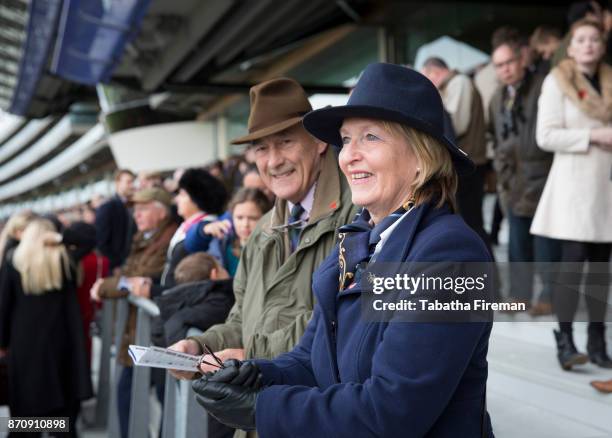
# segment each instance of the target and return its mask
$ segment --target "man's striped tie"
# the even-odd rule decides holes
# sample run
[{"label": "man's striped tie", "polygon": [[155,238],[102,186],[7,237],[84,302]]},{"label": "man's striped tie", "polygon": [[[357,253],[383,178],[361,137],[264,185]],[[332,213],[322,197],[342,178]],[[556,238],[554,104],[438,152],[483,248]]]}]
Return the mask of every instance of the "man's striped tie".
[{"label": "man's striped tie", "polygon": [[302,214],[305,210],[299,202],[293,206],[290,213],[288,225],[289,229],[289,237],[291,245],[291,251],[294,252],[298,245],[302,226],[301,219]]}]

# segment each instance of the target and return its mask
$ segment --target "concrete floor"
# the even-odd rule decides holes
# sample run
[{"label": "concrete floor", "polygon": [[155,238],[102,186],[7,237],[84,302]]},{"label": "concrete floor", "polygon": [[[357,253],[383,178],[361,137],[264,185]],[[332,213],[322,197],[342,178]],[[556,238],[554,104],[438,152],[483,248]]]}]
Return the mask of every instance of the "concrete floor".
[{"label": "concrete floor", "polygon": [[[563,371],[557,363],[552,331],[556,324],[547,322],[496,322],[491,339],[489,357],[488,406],[497,438],[608,438],[612,437],[612,395],[601,395],[589,386],[589,381],[596,379],[612,379],[612,371],[599,368],[589,363],[571,372]],[[583,352],[586,341],[586,323],[577,323],[575,329],[576,343]],[[612,345],[612,337],[608,336],[608,345]]]}]

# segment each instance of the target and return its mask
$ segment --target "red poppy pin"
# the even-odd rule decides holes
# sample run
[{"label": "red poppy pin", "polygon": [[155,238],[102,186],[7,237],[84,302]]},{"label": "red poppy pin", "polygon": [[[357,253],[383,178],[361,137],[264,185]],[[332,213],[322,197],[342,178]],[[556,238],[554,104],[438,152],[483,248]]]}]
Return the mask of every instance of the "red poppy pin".
[{"label": "red poppy pin", "polygon": [[580,100],[584,100],[587,96],[587,94],[586,90],[582,89],[578,90],[578,95],[580,99]]},{"label": "red poppy pin", "polygon": [[333,210],[335,210],[337,208],[337,204],[336,201],[332,201],[334,202],[330,203],[329,208]]}]

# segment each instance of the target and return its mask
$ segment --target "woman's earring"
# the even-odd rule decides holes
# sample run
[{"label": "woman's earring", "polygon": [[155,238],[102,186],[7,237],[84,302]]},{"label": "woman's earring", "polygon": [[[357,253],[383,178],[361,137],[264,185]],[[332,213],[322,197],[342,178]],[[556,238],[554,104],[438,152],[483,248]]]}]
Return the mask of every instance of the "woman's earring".
[{"label": "woman's earring", "polygon": [[415,201],[414,196],[412,196],[401,206],[405,209],[403,210],[409,210],[415,205]]}]

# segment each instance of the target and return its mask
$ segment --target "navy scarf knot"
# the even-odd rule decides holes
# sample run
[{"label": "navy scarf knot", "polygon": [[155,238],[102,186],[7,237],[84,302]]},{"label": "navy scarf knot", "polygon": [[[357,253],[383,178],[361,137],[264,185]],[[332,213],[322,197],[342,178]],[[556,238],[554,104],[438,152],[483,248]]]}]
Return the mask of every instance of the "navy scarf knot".
[{"label": "navy scarf knot", "polygon": [[363,208],[357,215],[353,222],[339,228],[339,234],[338,238],[339,246],[339,266],[340,270],[339,281],[339,287],[341,291],[345,289],[354,283],[356,284],[360,281],[361,275],[374,254],[376,246],[381,238],[381,234],[408,211],[404,205],[372,227],[370,214],[367,209]]}]

